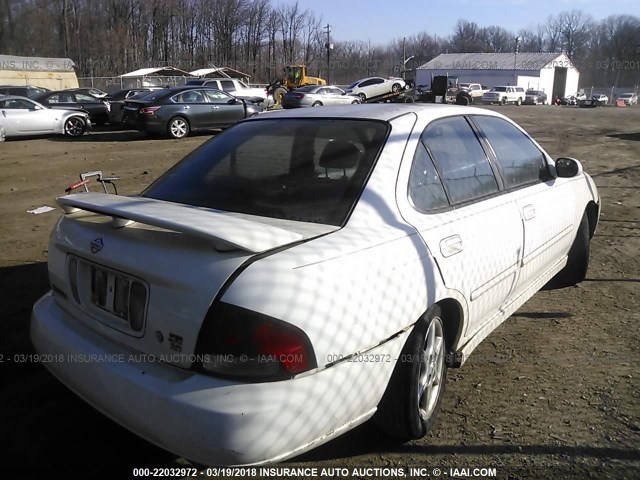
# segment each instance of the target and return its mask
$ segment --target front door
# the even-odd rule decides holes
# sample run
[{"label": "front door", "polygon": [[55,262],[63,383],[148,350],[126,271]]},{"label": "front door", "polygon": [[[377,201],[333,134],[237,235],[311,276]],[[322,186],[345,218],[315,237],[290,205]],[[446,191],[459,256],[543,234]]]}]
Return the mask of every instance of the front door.
[{"label": "front door", "polygon": [[549,170],[546,156],[524,132],[508,121],[497,117],[474,115],[472,119],[489,143],[502,173],[506,189],[511,191],[510,196],[516,201],[524,227],[524,242],[520,276],[516,290],[520,293],[549,270],[570,248],[575,220],[575,198],[570,189],[570,180],[553,178]]},{"label": "front door", "polygon": [[223,92],[212,90],[206,90],[205,93],[210,103],[210,107],[213,113],[212,118],[215,127],[226,127],[234,124],[244,118],[245,114],[245,107],[242,101],[235,98]]},{"label": "front door", "polygon": [[27,135],[31,134],[52,132],[54,125],[54,116],[51,111],[46,110],[27,99],[11,98],[0,102],[0,114],[4,117],[5,131],[18,135],[22,134]]}]

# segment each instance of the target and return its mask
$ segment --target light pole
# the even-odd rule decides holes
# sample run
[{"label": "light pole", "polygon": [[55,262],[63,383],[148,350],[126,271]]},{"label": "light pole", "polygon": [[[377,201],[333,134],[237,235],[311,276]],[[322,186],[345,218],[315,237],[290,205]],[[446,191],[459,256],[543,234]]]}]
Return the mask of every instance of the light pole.
[{"label": "light pole", "polygon": [[517,56],[519,48],[519,44],[521,40],[521,36],[517,36],[515,40],[514,61],[513,78],[514,86],[517,86],[517,79],[516,75],[517,63]]},{"label": "light pole", "polygon": [[411,56],[405,59],[404,60],[403,62],[402,77],[404,81],[406,76],[405,74],[407,69],[405,67],[407,62],[413,58],[415,57],[415,55],[411,55]]}]

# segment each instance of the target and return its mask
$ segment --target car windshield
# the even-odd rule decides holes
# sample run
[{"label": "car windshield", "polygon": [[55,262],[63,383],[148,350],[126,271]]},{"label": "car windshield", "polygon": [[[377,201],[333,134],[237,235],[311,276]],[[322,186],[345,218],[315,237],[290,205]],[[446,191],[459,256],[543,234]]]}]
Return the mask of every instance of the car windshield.
[{"label": "car windshield", "polygon": [[526,92],[528,96],[529,95],[539,95],[540,93],[540,92],[532,90]]},{"label": "car windshield", "polygon": [[357,81],[353,83],[346,88],[351,89],[352,89],[356,87],[361,81],[360,79],[359,81]]},{"label": "car windshield", "polygon": [[493,87],[491,90],[491,91],[496,92],[506,92],[506,87]]},{"label": "car windshield", "polygon": [[387,135],[388,125],[380,121],[344,119],[299,119],[277,118],[244,122],[215,137],[183,159],[143,192],[141,196],[190,205],[259,216],[340,226],[344,224],[360,196]]},{"label": "car windshield", "polygon": [[630,98],[634,95],[631,93],[625,93],[620,96],[620,98]]}]

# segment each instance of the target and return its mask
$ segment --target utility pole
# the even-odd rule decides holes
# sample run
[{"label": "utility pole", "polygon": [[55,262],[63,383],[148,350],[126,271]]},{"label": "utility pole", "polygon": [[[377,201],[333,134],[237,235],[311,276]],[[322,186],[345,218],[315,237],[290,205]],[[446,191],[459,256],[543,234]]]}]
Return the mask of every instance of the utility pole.
[{"label": "utility pole", "polygon": [[332,48],[333,50],[333,46],[330,41],[330,35],[331,31],[330,27],[331,27],[329,23],[326,23],[328,24],[324,27],[326,31],[327,37],[327,41],[325,45],[325,47],[327,50],[327,84],[330,84],[330,52]]}]

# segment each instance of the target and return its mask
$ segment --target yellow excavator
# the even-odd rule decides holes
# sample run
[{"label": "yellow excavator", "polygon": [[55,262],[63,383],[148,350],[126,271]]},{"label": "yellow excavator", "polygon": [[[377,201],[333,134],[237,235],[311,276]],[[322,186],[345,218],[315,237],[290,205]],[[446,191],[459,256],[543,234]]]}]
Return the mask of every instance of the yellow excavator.
[{"label": "yellow excavator", "polygon": [[302,86],[309,85],[325,85],[328,83],[323,78],[306,76],[307,70],[305,65],[289,65],[284,68],[284,77],[275,80],[270,83],[267,90],[273,97],[275,104],[281,104],[285,94],[289,91]]}]

